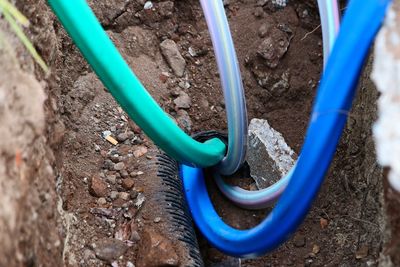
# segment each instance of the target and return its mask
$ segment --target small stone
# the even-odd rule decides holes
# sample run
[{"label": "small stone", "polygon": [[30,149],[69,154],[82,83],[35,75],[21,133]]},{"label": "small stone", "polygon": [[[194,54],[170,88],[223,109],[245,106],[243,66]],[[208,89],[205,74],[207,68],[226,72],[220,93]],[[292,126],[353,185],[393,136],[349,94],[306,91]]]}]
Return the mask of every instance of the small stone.
[{"label": "small stone", "polygon": [[116,171],[120,171],[124,169],[125,169],[125,164],[122,162],[118,162],[120,163],[116,163],[114,166],[114,170]]},{"label": "small stone", "polygon": [[139,193],[135,190],[131,190],[130,194],[130,198],[133,200],[135,200],[137,198],[138,194]]},{"label": "small stone", "polygon": [[97,197],[105,197],[107,194],[107,187],[108,189],[107,183],[102,180],[99,176],[93,176],[90,182],[89,189],[89,193],[94,196]]},{"label": "small stone", "polygon": [[161,217],[156,217],[154,220],[155,223],[159,223],[161,221]]},{"label": "small stone", "polygon": [[190,88],[190,86],[191,86],[189,82],[185,81],[180,81],[182,82],[178,82],[180,83],[178,84],[180,88],[185,89],[186,89],[186,90]]},{"label": "small stone", "polygon": [[107,202],[105,198],[103,197],[99,198],[98,198],[96,202],[97,202],[97,204],[101,205],[105,205]]},{"label": "small stone", "polygon": [[119,198],[125,200],[129,200],[130,198],[130,193],[124,192],[120,192],[119,194]]},{"label": "small stone", "polygon": [[269,91],[271,94],[277,97],[281,97],[287,92],[290,87],[289,80],[289,72],[285,71],[281,76],[281,78],[279,81],[272,85]]},{"label": "small stone", "polygon": [[140,240],[141,239],[139,233],[136,231],[132,231],[130,238],[130,240],[136,242]]},{"label": "small stone", "polygon": [[279,65],[280,60],[286,53],[290,44],[286,34],[279,30],[277,29],[271,31],[271,32],[262,42],[257,49],[257,53],[260,57],[264,59],[267,66],[271,68],[275,68]]},{"label": "small stone", "polygon": [[111,160],[107,159],[106,159],[103,164],[103,168],[108,170],[112,170],[114,166],[114,164]]},{"label": "small stone", "polygon": [[95,245],[94,249],[96,257],[104,261],[110,262],[117,259],[126,252],[128,248],[125,243],[117,239],[109,238],[105,239],[103,239],[95,243]]},{"label": "small stone", "polygon": [[188,109],[191,107],[191,100],[188,94],[184,92],[180,92],[179,97],[177,97],[174,101],[175,104],[177,108]]},{"label": "small stone", "polygon": [[135,158],[138,158],[142,156],[148,152],[148,151],[147,147],[143,146],[138,146],[136,150],[133,153]]},{"label": "small stone", "polygon": [[124,170],[120,171],[120,173],[121,177],[125,178],[129,176],[129,173],[125,170]]},{"label": "small stone", "polygon": [[95,144],[94,147],[96,152],[99,152],[101,149],[99,145]]},{"label": "small stone", "polygon": [[320,225],[321,229],[325,229],[328,225],[329,224],[328,220],[324,218],[320,218]]},{"label": "small stone", "polygon": [[316,255],[317,254],[320,252],[320,247],[318,245],[314,244],[312,249],[312,253]]},{"label": "small stone", "polygon": [[115,184],[116,182],[116,175],[109,175],[106,177],[106,181],[112,184]]},{"label": "small stone", "polygon": [[174,72],[178,77],[182,77],[184,73],[186,65],[186,62],[179,51],[177,44],[173,40],[167,39],[160,44],[161,51],[167,62]]},{"label": "small stone", "polygon": [[121,160],[119,160],[119,155],[117,154],[112,155],[110,156],[110,160],[115,163],[117,163]]},{"label": "small stone", "polygon": [[117,141],[122,142],[126,141],[129,137],[130,136],[126,133],[121,133],[117,135]]},{"label": "small stone", "polygon": [[126,267],[135,267],[135,266],[132,262],[128,261],[126,265]]},{"label": "small stone", "polygon": [[114,200],[118,198],[118,192],[116,191],[111,191],[110,196],[111,199]]},{"label": "small stone", "polygon": [[296,235],[294,238],[293,243],[294,241],[294,246],[297,247],[304,247],[306,243],[306,238],[304,236],[300,235]]},{"label": "small stone", "polygon": [[179,111],[178,109],[177,115],[178,115],[177,119],[176,119],[180,127],[184,129],[185,131],[190,132],[192,128],[192,122],[190,117],[187,111],[180,109]]},{"label": "small stone", "polygon": [[145,2],[144,6],[144,10],[149,10],[153,8],[153,3],[150,1],[146,1],[148,2]]},{"label": "small stone", "polygon": [[193,47],[189,47],[188,51],[189,53],[192,57],[196,57],[197,55],[197,53]]},{"label": "small stone", "polygon": [[368,256],[369,249],[367,245],[366,247],[365,245],[363,246],[357,250],[355,257],[356,255],[356,259],[362,259]]},{"label": "small stone", "polygon": [[[136,199],[136,201],[134,205],[139,209],[143,204],[145,202],[145,198],[144,194],[140,193],[138,193]],[[134,192],[133,190],[131,193],[131,198],[132,196],[132,192]]]},{"label": "small stone", "polygon": [[177,254],[171,241],[167,238],[152,230],[145,231],[141,240],[138,253],[139,257],[137,264],[139,266],[146,266],[150,267],[163,266],[179,266],[179,258]]},{"label": "small stone", "polygon": [[134,185],[134,180],[131,178],[126,178],[122,180],[122,187],[127,190],[131,189]]}]

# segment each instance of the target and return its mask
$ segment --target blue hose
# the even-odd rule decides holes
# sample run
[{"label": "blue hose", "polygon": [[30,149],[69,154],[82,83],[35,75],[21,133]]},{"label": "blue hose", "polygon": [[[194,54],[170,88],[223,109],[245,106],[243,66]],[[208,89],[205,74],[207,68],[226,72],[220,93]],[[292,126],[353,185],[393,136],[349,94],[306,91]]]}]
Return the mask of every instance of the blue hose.
[{"label": "blue hose", "polygon": [[181,165],[180,174],[183,181],[185,195],[194,220],[199,229],[212,245],[227,254],[242,257],[255,257],[272,250],[288,239],[304,219],[312,204],[319,190],[334,154],[347,118],[346,112],[350,109],[364,61],[375,35],[381,24],[390,0],[351,0],[344,18],[343,23],[328,63],[319,88],[302,152],[287,188],[273,210],[263,222],[250,230],[238,230],[226,225],[216,212],[210,200],[206,187],[202,169]]}]

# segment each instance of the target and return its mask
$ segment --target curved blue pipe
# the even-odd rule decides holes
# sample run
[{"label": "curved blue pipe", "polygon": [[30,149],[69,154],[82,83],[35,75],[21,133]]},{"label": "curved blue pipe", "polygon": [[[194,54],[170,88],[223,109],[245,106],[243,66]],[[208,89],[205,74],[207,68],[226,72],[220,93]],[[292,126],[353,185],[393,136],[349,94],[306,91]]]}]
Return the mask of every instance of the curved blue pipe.
[{"label": "curved blue pipe", "polygon": [[323,181],[333,156],[347,118],[346,113],[350,108],[364,60],[377,31],[381,24],[390,0],[352,0],[349,4],[340,32],[329,60],[318,91],[309,126],[302,151],[302,156],[298,161],[289,185],[276,206],[266,219],[257,226],[248,230],[238,230],[226,225],[216,212],[208,195],[202,171],[182,164],[180,172],[183,182],[186,198],[194,220],[199,229],[212,245],[227,254],[242,257],[252,257],[260,255],[275,248],[290,237],[304,219]]}]

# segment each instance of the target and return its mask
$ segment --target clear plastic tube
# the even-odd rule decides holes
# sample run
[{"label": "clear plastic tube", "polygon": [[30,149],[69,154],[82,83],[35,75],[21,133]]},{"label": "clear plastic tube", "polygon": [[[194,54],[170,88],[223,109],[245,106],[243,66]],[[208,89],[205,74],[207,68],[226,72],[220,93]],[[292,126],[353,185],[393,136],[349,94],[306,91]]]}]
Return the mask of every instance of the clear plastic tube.
[{"label": "clear plastic tube", "polygon": [[320,14],[323,39],[323,53],[324,67],[325,67],[331,50],[332,50],[335,40],[339,30],[340,24],[340,20],[338,4],[337,0],[318,0],[318,5]]},{"label": "clear plastic tube", "polygon": [[237,171],[243,163],[245,159],[247,143],[247,130],[248,125],[244,91],[240,70],[231,35],[227,19],[222,1],[208,0],[200,0],[211,37],[220,74],[222,88],[223,88],[228,126],[228,143],[227,154],[223,159],[216,167],[216,171],[224,175],[230,175]]}]

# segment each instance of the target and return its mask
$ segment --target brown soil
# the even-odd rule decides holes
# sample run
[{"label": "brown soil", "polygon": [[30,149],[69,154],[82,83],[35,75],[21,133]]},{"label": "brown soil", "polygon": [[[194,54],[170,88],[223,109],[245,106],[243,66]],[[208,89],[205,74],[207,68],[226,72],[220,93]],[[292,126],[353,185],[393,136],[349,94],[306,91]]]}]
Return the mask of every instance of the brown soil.
[{"label": "brown soil", "polygon": [[[49,194],[39,198],[43,204],[32,204],[48,222],[34,221],[40,228],[36,234],[27,234],[31,241],[9,246],[10,250],[0,256],[14,255],[12,248],[21,247],[22,259],[7,263],[0,260],[0,266],[60,266],[61,260],[65,266],[107,266],[111,263],[126,267],[129,262],[139,266],[160,266],[169,262],[171,266],[184,265],[187,253],[177,237],[169,236],[173,227],[163,204],[163,185],[154,168],[155,157],[159,152],[151,142],[119,107],[98,79],[43,1],[20,0],[18,6],[31,20],[30,34],[39,50],[52,69],[52,75],[47,80],[46,122],[48,126],[44,133],[48,140],[42,142],[49,151],[38,153],[35,159],[44,164],[29,171],[29,177],[55,177],[47,183]],[[128,63],[157,102],[190,133],[208,130],[226,130],[224,106],[217,69],[210,39],[198,0],[155,1],[155,11],[144,12],[142,0],[94,1],[89,3]],[[368,78],[368,67],[358,96],[336,156],[319,196],[306,219],[294,237],[275,251],[261,258],[241,260],[241,266],[377,266],[383,245],[387,238],[384,233],[382,169],[376,164],[370,130],[375,114],[376,91]],[[249,118],[268,119],[272,127],[281,132],[290,146],[299,154],[307,125],[313,99],[322,67],[322,45],[318,14],[314,1],[291,1],[285,9],[276,9],[267,5],[263,8],[255,6],[255,0],[231,0],[226,8],[244,80]],[[211,195],[219,213],[231,226],[247,229],[263,219],[267,211],[244,211],[232,205],[211,186]],[[175,41],[187,63],[185,78],[176,78],[160,53],[159,44],[167,38]],[[265,39],[260,28],[267,29],[275,43],[284,39],[288,44],[288,50],[271,68],[257,54]],[[205,266],[227,262],[228,258],[208,245],[199,234],[199,241]],[[191,108],[179,110],[173,102],[183,91],[191,97]],[[111,131],[112,136],[121,140],[116,147],[102,138],[103,131]],[[30,246],[43,237],[48,245],[46,252],[40,251],[41,243],[30,251]],[[159,244],[156,256],[150,253],[152,241]],[[47,165],[53,172],[53,176],[41,173]],[[107,256],[102,248],[111,243],[112,250]],[[189,54],[189,46],[199,52],[195,58]],[[10,154],[6,154],[8,160],[7,169],[13,169]],[[45,79],[37,69],[35,73],[38,80]],[[392,201],[393,192],[388,191],[387,199]],[[43,181],[31,182],[39,188]],[[34,192],[48,192],[41,187]],[[0,144],[1,159],[5,150]],[[144,204],[138,205],[139,199],[144,199]],[[190,88],[185,88],[185,82],[190,83]],[[22,66],[30,66],[22,60]],[[396,210],[394,203],[390,208]]]}]

